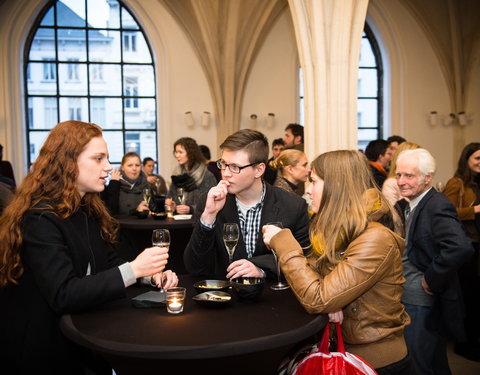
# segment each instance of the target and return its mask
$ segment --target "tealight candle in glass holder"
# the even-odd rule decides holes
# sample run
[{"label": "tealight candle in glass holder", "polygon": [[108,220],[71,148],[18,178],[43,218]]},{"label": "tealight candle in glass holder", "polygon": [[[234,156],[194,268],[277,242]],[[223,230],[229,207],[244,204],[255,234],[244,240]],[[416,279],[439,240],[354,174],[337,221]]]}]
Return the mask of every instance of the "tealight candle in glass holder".
[{"label": "tealight candle in glass holder", "polygon": [[186,289],[182,287],[171,288],[166,290],[167,311],[172,314],[177,314],[183,311],[186,292]]}]

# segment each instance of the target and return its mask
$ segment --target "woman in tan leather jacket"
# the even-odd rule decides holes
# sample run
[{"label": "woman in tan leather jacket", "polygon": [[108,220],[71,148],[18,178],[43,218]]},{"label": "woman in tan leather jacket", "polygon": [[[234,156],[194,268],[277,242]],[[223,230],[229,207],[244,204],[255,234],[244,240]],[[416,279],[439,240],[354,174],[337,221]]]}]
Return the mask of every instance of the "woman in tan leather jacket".
[{"label": "woman in tan leather jacket", "polygon": [[268,225],[263,228],[264,242],[276,251],[280,258],[281,268],[295,295],[309,313],[328,313],[331,321],[343,321],[342,331],[347,350],[363,358],[381,374],[414,374],[415,370],[408,354],[403,334],[404,326],[409,323],[409,318],[401,302],[403,278],[402,255],[404,240],[393,231],[395,213],[381,193],[376,188],[366,158],[361,152],[350,150],[328,152],[321,155],[312,162],[311,182],[306,191],[312,199],[312,208],[316,214],[310,228],[311,254],[305,257],[301,246],[297,243],[289,230]]},{"label": "woman in tan leather jacket", "polygon": [[465,263],[458,272],[464,299],[466,314],[465,325],[467,329],[467,342],[457,342],[454,349],[456,353],[474,361],[480,361],[480,345],[477,341],[480,337],[480,323],[478,319],[478,312],[480,308],[480,301],[477,294],[480,289],[480,172],[480,143],[471,143],[465,146],[458,161],[458,166],[454,176],[447,183],[443,192],[456,207],[459,218],[462,222],[464,228],[467,235],[472,241],[475,251],[471,261]]}]

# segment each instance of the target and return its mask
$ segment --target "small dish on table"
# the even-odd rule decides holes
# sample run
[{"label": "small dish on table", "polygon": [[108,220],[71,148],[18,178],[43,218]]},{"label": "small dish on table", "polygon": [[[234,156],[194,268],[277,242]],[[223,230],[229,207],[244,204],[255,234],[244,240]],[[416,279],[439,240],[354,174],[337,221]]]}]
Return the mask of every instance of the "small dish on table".
[{"label": "small dish on table", "polygon": [[231,301],[231,294],[221,291],[208,291],[196,295],[191,298],[201,306],[210,307],[223,307],[228,305]]},{"label": "small dish on table", "polygon": [[197,282],[193,285],[197,292],[201,293],[209,291],[225,291],[229,288],[231,284],[230,281],[226,280],[203,280],[198,282]]}]

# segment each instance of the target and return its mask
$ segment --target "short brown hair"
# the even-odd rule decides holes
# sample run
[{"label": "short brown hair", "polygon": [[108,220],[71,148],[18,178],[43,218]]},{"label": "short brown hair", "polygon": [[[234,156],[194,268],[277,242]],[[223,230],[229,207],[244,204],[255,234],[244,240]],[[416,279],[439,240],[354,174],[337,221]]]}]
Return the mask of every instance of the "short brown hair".
[{"label": "short brown hair", "polygon": [[221,150],[225,149],[233,151],[243,150],[247,152],[250,163],[267,163],[269,152],[269,144],[268,140],[264,134],[258,131],[251,129],[241,129],[226,138],[224,142],[220,146]]}]

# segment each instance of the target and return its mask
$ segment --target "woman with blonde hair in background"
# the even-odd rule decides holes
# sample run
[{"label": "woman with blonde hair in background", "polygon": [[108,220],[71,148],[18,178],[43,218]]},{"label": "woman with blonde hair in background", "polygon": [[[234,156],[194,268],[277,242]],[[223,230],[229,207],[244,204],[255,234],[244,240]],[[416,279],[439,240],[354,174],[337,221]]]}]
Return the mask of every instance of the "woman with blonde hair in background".
[{"label": "woman with blonde hair in background", "polygon": [[279,187],[287,191],[301,195],[299,190],[298,192],[298,185],[307,181],[310,169],[306,155],[301,151],[293,149],[289,149],[281,152],[278,157],[270,162],[270,166],[277,171],[277,176],[273,185],[274,186]]},{"label": "woman with blonde hair in background", "polygon": [[361,152],[352,150],[341,150],[324,153],[312,162],[311,181],[306,192],[310,195],[315,216],[310,227],[310,238],[313,251],[307,256],[290,231],[270,225],[263,226],[263,236],[265,244],[276,251],[279,257],[282,271],[297,298],[310,314],[328,313],[330,321],[342,323],[342,331],[346,350],[361,357],[380,374],[415,374],[413,363],[408,354],[403,332],[405,325],[409,324],[409,318],[401,301],[403,290],[402,285],[405,281],[401,256],[405,242],[396,232],[394,222],[395,212],[377,188],[366,158]]},{"label": "woman with blonde hair in background", "polygon": [[410,142],[402,142],[397,148],[393,156],[390,166],[389,173],[386,180],[384,182],[382,188],[382,192],[385,197],[389,203],[393,206],[395,205],[397,201],[404,198],[401,196],[399,188],[397,184],[396,173],[396,163],[398,155],[403,151],[413,149],[417,149],[421,147],[418,144]]},{"label": "woman with blonde hair in background", "polygon": [[168,256],[168,249],[159,247],[147,248],[129,263],[119,258],[113,246],[118,229],[118,222],[110,216],[98,193],[103,190],[112,167],[108,160],[108,150],[100,126],[77,121],[67,121],[59,124],[52,129],[31,169],[0,219],[0,355],[3,367],[14,369],[17,374],[60,374],[111,373],[104,362],[94,357],[92,353],[68,340],[61,332],[59,324],[61,315],[88,310],[108,301],[125,297],[125,288],[135,283],[138,278],[148,277],[148,281],[166,287],[176,286],[178,279],[172,271],[164,271]]}]

